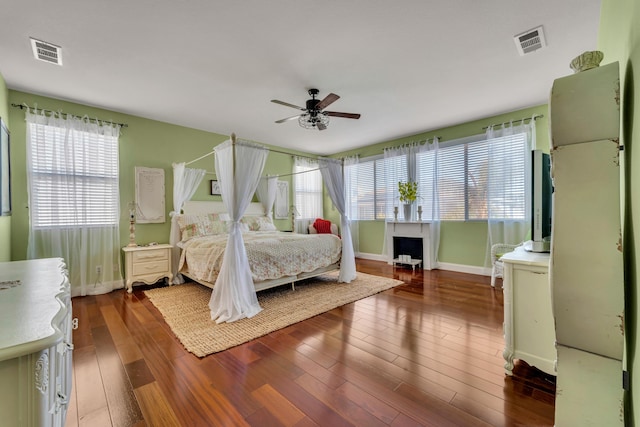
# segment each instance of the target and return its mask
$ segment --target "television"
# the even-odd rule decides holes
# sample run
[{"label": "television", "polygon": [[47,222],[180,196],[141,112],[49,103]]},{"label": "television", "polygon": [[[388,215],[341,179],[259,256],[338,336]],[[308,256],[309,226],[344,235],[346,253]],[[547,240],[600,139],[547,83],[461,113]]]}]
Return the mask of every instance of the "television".
[{"label": "television", "polygon": [[531,234],[532,240],[525,245],[525,249],[534,252],[550,252],[552,216],[552,198],[553,188],[551,174],[551,166],[549,154],[544,153],[540,150],[532,150],[531,174],[532,178],[531,183]]}]

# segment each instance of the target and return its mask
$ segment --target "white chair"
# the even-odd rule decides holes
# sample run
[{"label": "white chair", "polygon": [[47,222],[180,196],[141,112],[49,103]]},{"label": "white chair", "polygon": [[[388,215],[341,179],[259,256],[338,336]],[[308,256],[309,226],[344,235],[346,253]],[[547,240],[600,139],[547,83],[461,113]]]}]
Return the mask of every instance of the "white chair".
[{"label": "white chair", "polygon": [[512,251],[518,247],[522,244],[512,244],[499,243],[492,245],[491,250],[492,273],[491,274],[491,286],[495,287],[496,278],[503,278],[503,263],[501,257],[505,254]]}]

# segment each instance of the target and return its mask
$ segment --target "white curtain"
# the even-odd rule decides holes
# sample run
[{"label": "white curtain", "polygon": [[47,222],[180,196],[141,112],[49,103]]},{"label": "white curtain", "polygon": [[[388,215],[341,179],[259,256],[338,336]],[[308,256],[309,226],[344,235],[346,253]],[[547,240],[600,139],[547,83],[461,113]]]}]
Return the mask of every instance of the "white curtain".
[{"label": "white curtain", "polygon": [[[412,144],[399,147],[384,148],[384,166],[380,172],[379,179],[384,183],[385,207],[385,218],[391,221],[394,217],[394,207],[398,207],[398,220],[404,219],[404,213],[399,198],[398,182],[403,181],[415,181],[415,152],[416,144]],[[387,245],[393,245],[393,242],[387,242],[385,231],[383,241],[382,254],[388,254]]]},{"label": "white curtain", "polygon": [[295,215],[295,232],[300,233],[308,233],[308,226],[314,222],[316,218],[323,218],[323,194],[322,177],[317,160],[299,157],[294,157],[293,179],[294,191],[294,206],[297,212]]},{"label": "white curtain", "polygon": [[27,258],[63,257],[68,270],[72,296],[106,293],[123,286],[120,264],[119,222],[120,218],[119,189],[118,144],[120,126],[92,121],[88,119],[57,114],[49,116],[40,111],[31,111],[26,112],[27,130],[27,172],[29,207],[29,230]]},{"label": "white curtain", "polygon": [[[524,241],[530,230],[531,190],[531,150],[536,148],[536,138],[535,121],[532,117],[529,124],[522,120],[519,124],[507,123],[500,126],[491,126],[487,128],[486,135],[488,143],[488,176],[487,195],[488,239],[485,264],[490,265],[490,254],[491,246],[496,243],[518,244]],[[514,218],[504,212],[505,200],[505,185],[510,185],[518,180],[505,175],[509,173],[513,150],[518,150],[519,155],[523,156],[524,170],[524,194],[518,194],[514,196],[524,198],[524,211],[520,218]],[[519,134],[524,135],[524,142],[521,144],[522,138],[513,137]],[[499,206],[499,210],[492,207]],[[492,203],[495,198],[497,203]]]},{"label": "white curtain", "polygon": [[345,199],[346,209],[346,214],[350,222],[350,230],[353,246],[354,254],[359,252],[359,231],[358,198],[358,169],[359,157],[356,156],[344,158]]},{"label": "white curtain", "polygon": [[422,220],[426,220],[430,221],[430,249],[433,257],[432,268],[438,268],[438,255],[440,239],[440,213],[438,183],[438,164],[439,142],[437,136],[431,143],[427,142],[426,143],[415,147],[415,179],[419,184],[419,202],[423,209]]},{"label": "white curtain", "polygon": [[177,222],[177,215],[181,213],[182,208],[185,202],[191,199],[206,172],[204,169],[194,169],[186,168],[186,163],[173,163],[173,211],[169,213],[171,218],[170,243],[173,246],[172,251],[172,262],[173,284],[184,283],[184,279],[181,274],[178,274],[178,267],[181,249],[177,245],[180,240],[180,233],[179,226]]},{"label": "white curtain", "polygon": [[[394,217],[393,211],[395,207],[399,207],[398,220],[404,219],[404,213],[399,199],[398,182],[417,182],[415,153],[418,148],[418,144],[414,143],[406,146],[387,148],[384,149],[384,166],[381,176],[385,184],[385,217],[389,219]],[[413,211],[416,206],[412,206]]]},{"label": "white curtain", "polygon": [[320,158],[319,163],[321,172],[325,185],[333,203],[341,216],[342,256],[338,281],[348,283],[356,279],[356,271],[355,258],[350,229],[350,222],[346,213],[345,190],[342,162],[334,159]]},{"label": "white curtain", "polygon": [[220,186],[223,203],[230,217],[229,235],[220,270],[209,303],[212,319],[218,323],[235,321],[247,317],[252,317],[262,310],[258,302],[243,239],[239,221],[247,208],[257,188],[269,151],[260,145],[238,140],[234,143],[229,140],[215,147],[215,167]]},{"label": "white curtain", "polygon": [[[433,257],[432,264],[437,268],[437,263],[440,239],[440,212],[438,182],[438,162],[439,142],[437,137],[430,143],[428,141],[423,144],[415,143],[399,147],[385,148],[384,153],[384,167],[380,174],[384,181],[386,198],[385,216],[388,220],[394,218],[393,208],[398,207],[398,220],[404,220],[404,213],[400,206],[398,187],[398,182],[418,182],[418,199],[412,206],[412,216],[417,219],[417,205],[422,208],[421,221],[430,221],[430,249]],[[386,242],[386,232],[383,244],[383,254],[387,254],[387,245],[393,242]]]},{"label": "white curtain", "polygon": [[273,176],[273,177],[268,176],[261,179],[257,189],[257,196],[264,208],[266,215],[273,219],[273,209],[276,197],[277,191],[277,177]]}]

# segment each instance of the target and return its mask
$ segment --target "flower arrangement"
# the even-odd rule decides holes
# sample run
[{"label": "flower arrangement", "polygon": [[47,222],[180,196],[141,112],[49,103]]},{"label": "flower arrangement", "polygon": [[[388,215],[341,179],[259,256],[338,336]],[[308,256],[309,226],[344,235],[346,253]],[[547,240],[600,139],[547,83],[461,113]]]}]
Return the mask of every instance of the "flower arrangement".
[{"label": "flower arrangement", "polygon": [[409,181],[407,182],[398,182],[398,188],[400,196],[399,198],[402,203],[413,203],[417,198],[417,193],[418,183]]}]

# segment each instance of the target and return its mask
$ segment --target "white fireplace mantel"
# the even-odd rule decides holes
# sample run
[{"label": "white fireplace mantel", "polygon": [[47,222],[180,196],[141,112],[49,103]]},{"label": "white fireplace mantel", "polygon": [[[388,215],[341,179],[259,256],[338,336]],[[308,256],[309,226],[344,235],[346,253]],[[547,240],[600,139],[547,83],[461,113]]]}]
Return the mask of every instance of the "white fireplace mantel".
[{"label": "white fireplace mantel", "polygon": [[430,229],[431,223],[422,221],[387,221],[385,225],[386,253],[388,264],[392,264],[394,258],[393,249],[393,237],[400,237],[422,238],[423,252],[423,269],[430,270],[436,266],[435,254],[432,254],[430,239],[431,231]]}]

